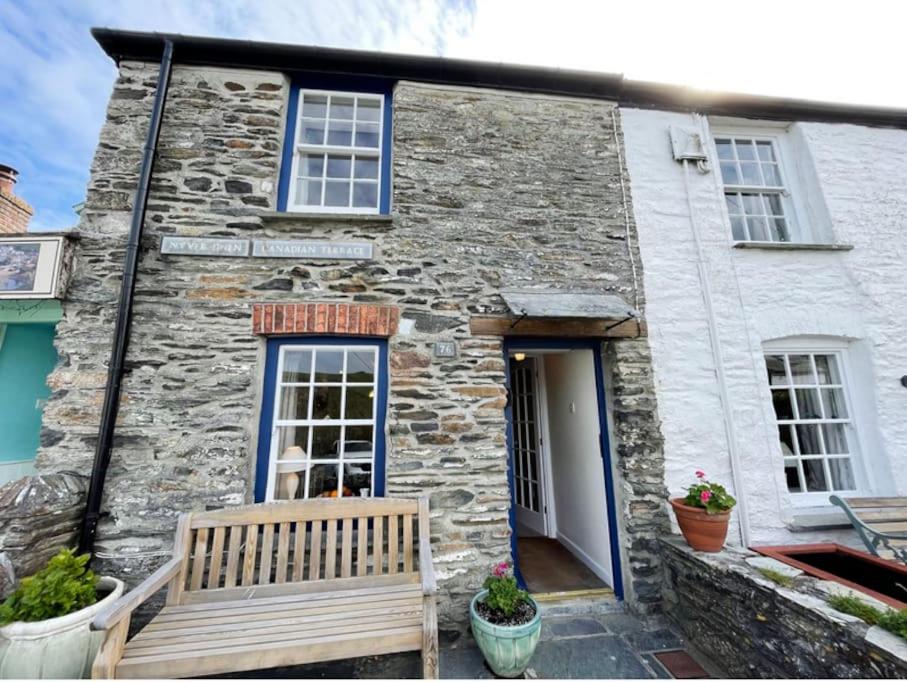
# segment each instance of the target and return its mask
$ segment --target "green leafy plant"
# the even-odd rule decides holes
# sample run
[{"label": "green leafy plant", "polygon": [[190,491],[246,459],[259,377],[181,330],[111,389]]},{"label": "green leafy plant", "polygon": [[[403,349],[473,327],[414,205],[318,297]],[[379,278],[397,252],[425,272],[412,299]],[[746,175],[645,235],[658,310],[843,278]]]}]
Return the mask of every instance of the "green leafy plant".
[{"label": "green leafy plant", "polygon": [[16,621],[34,622],[67,615],[95,603],[97,599],[96,588],[98,578],[87,566],[89,554],[78,556],[70,549],[63,549],[48,561],[47,565],[34,575],[23,579],[18,589],[7,598],[0,607],[0,626]]},{"label": "green leafy plant", "polygon": [[703,471],[699,470],[694,473],[699,481],[689,487],[683,502],[686,505],[705,509],[707,514],[716,514],[726,512],[733,508],[736,504],[736,499],[730,495],[722,485],[707,481]]},{"label": "green leafy plant", "polygon": [[483,587],[489,591],[484,601],[489,608],[500,612],[507,616],[511,616],[521,604],[528,602],[528,593],[519,588],[507,562],[501,562],[494,567],[492,575],[485,580]]},{"label": "green leafy plant", "polygon": [[793,578],[776,570],[768,568],[759,568],[758,571],[766,578],[783,587],[790,587],[793,583]]},{"label": "green leafy plant", "polygon": [[854,596],[846,595],[832,595],[828,601],[829,605],[839,611],[859,618],[871,625],[876,625],[907,640],[907,609],[896,610],[892,609],[880,610]]}]

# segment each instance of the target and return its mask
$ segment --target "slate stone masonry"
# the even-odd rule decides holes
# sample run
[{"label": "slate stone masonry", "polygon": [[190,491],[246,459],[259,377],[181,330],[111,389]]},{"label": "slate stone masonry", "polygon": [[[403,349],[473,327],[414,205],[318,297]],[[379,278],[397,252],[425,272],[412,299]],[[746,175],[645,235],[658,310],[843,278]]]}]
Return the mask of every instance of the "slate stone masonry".
[{"label": "slate stone masonry", "polygon": [[[644,299],[631,259],[638,259],[631,214],[623,196],[614,105],[608,102],[397,83],[394,94],[393,209],[390,218],[274,214],[289,82],[281,73],[175,66],[163,122],[139,266],[133,325],[114,450],[96,547],[103,569],[133,582],[161,563],[170,550],[177,513],[184,510],[240,504],[252,499],[265,337],[252,333],[253,304],[365,304],[399,309],[399,328],[390,329],[387,470],[387,495],[431,494],[434,557],[442,594],[441,624],[463,624],[468,601],[493,563],[511,555],[505,431],[505,369],[502,338],[470,336],[469,316],[504,314],[501,288],[543,286],[616,294],[644,310]],[[48,381],[53,391],[46,407],[38,469],[90,471],[108,359],[126,233],[156,77],[156,65],[122,63],[97,151],[81,221],[76,270],[57,330],[58,366]],[[642,609],[656,605],[661,578],[653,539],[667,527],[663,485],[663,461],[647,340],[615,340],[602,346],[613,400],[612,420],[621,540],[629,598]],[[372,262],[161,255],[160,242],[164,235],[250,239],[308,239],[375,243],[378,255]],[[434,341],[456,341],[457,358],[434,358]]]}]

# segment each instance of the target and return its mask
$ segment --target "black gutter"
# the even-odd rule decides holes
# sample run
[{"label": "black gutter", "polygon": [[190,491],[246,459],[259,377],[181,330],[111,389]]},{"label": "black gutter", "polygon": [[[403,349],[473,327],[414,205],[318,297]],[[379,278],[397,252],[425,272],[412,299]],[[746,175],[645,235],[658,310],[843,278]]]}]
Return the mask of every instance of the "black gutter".
[{"label": "black gutter", "polygon": [[498,89],[615,101],[624,106],[776,120],[805,120],[900,128],[907,128],[907,110],[729,93],[708,92],[681,86],[629,80],[618,74],[494,63],[466,60],[250,41],[93,28],[91,33],[104,51],[119,64],[123,61],[158,62],[162,57],[162,40],[171,40],[178,49],[180,64],[269,70],[291,73],[312,73],[365,76],[448,85]]},{"label": "black gutter", "polygon": [[134,203],[130,229],[126,246],[122,279],[103,406],[102,413],[86,505],[80,529],[79,553],[89,553],[93,551],[107,471],[110,461],[132,318],[132,309],[140,246],[145,218],[150,185],[173,62],[174,42],[165,38],[162,43],[159,74]]}]

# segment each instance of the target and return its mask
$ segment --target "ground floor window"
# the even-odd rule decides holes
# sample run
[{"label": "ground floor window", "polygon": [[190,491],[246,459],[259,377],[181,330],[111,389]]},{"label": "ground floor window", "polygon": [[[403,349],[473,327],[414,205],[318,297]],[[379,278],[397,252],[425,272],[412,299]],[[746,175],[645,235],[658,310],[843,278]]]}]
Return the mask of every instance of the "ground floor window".
[{"label": "ground floor window", "polygon": [[383,494],[384,426],[386,407],[386,342],[382,340],[305,339],[269,341],[259,453],[256,498],[264,501],[326,497],[365,497]]},{"label": "ground floor window", "polygon": [[857,454],[857,437],[845,380],[843,351],[810,352],[768,349],[765,356],[767,372],[779,435],[788,490],[798,496],[854,491],[858,488],[854,471]]}]

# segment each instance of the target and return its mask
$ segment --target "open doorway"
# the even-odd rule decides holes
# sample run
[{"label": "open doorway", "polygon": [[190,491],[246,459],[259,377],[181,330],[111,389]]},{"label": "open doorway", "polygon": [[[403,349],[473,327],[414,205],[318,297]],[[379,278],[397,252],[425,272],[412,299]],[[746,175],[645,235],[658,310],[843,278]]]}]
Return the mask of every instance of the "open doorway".
[{"label": "open doorway", "polygon": [[588,342],[541,344],[529,341],[525,344],[508,344],[509,398],[509,438],[513,511],[514,555],[519,577],[531,593],[551,593],[611,589],[621,595],[613,532],[614,511],[604,414],[601,363],[596,344]]}]

